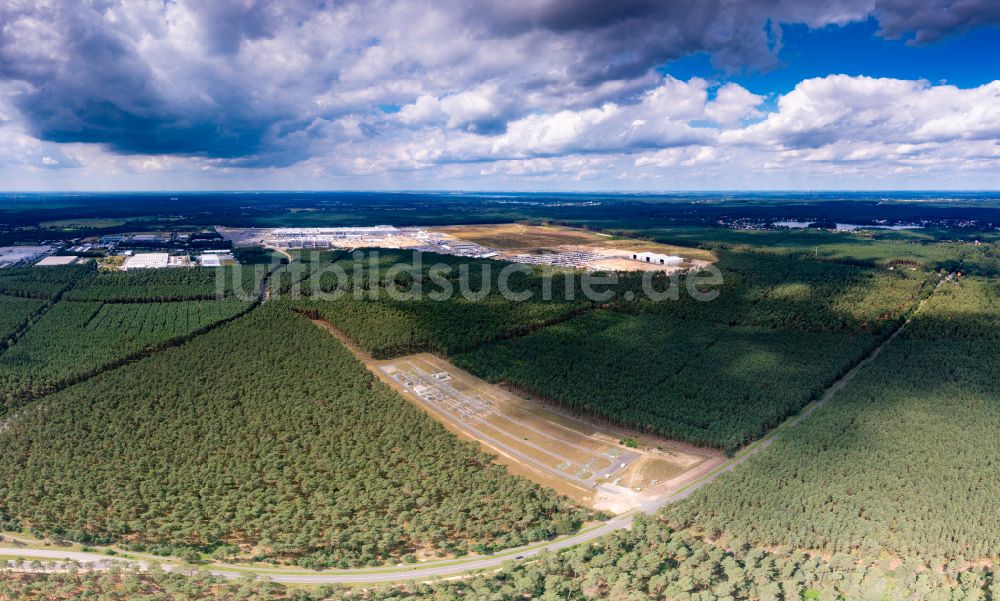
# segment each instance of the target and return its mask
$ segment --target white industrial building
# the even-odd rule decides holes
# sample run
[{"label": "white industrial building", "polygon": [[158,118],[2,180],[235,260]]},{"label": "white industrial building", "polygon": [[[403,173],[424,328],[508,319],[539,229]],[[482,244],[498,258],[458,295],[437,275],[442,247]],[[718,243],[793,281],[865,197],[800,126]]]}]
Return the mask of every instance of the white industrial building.
[{"label": "white industrial building", "polygon": [[77,262],[78,257],[74,256],[49,256],[34,264],[36,267],[57,266],[71,265]]},{"label": "white industrial building", "polygon": [[317,228],[280,228],[272,230],[271,236],[277,239],[308,241],[312,240],[355,239],[367,237],[376,237],[397,236],[401,233],[399,229],[392,226],[370,226],[365,227]]},{"label": "white industrial building", "polygon": [[680,263],[684,260],[678,256],[646,252],[642,252],[640,253],[634,253],[630,256],[633,260],[660,265],[675,265]]},{"label": "white industrial building", "polygon": [[198,264],[203,267],[221,267],[225,265],[235,263],[235,259],[233,254],[227,251],[206,251],[205,253],[198,256],[197,259]]},{"label": "white industrial building", "polygon": [[22,263],[28,263],[37,259],[51,250],[52,246],[11,246],[9,247],[0,247],[0,268],[8,267]]},{"label": "white industrial building", "polygon": [[403,233],[400,229],[390,226],[370,226],[366,227],[310,228],[280,228],[271,230],[267,241],[274,246],[285,248],[326,248],[362,245],[374,242],[380,242],[384,243],[387,239],[399,236]]},{"label": "white industrial building", "polygon": [[183,256],[172,257],[167,253],[138,253],[127,258],[122,265],[122,270],[126,271],[136,269],[152,269],[172,267],[186,267],[190,265],[189,257]]}]

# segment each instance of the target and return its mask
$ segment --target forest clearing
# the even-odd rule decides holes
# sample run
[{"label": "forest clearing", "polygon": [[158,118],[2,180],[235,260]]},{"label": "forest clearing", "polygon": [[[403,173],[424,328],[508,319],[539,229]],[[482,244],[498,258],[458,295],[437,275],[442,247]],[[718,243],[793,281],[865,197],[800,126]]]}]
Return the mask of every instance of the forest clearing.
[{"label": "forest clearing", "polygon": [[499,249],[508,253],[537,253],[566,246],[629,250],[679,255],[686,259],[713,262],[717,259],[712,252],[696,248],[666,244],[645,240],[615,237],[578,228],[547,225],[534,225],[519,223],[450,226],[433,228],[434,230],[449,234],[456,238]]},{"label": "forest clearing", "polygon": [[[469,225],[434,228],[435,231],[496,250],[497,258],[522,263],[533,263],[532,257],[545,256],[554,257],[565,256],[571,262],[575,260],[585,269],[600,271],[664,271],[671,272],[701,267],[718,260],[714,253],[706,250],[659,243],[654,241],[614,236],[583,229],[549,225],[536,225],[520,223]],[[670,266],[647,264],[636,260],[641,252],[676,257],[679,262]]]},{"label": "forest clearing", "polygon": [[477,442],[499,455],[499,462],[515,473],[567,496],[577,502],[597,510],[619,513],[652,505],[696,477],[718,466],[723,459],[722,453],[649,436],[640,437],[567,414],[484,381],[433,354],[422,353],[385,360],[374,360],[326,321],[313,321],[341,340],[380,379],[453,432]]}]

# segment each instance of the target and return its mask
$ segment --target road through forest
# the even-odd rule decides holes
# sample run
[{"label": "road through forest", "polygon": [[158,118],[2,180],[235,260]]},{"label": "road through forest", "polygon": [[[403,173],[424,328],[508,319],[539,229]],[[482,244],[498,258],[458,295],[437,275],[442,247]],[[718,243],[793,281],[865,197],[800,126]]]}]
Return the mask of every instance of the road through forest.
[{"label": "road through forest", "polygon": [[[785,430],[796,426],[831,399],[908,327],[912,318],[927,299],[919,302],[907,319],[888,337],[855,366],[827,388],[823,395],[805,407],[797,414],[708,473],[670,495],[572,535],[567,535],[548,541],[506,550],[493,555],[441,560],[421,563],[346,570],[305,571],[300,569],[264,568],[250,568],[208,564],[205,568],[212,574],[234,580],[249,573],[287,584],[369,584],[427,580],[444,577],[453,577],[497,569],[508,561],[529,559],[545,552],[554,552],[592,541],[616,530],[629,527],[637,515],[653,514],[665,505],[684,499],[700,488],[709,484],[722,474],[732,470],[774,442]],[[67,558],[79,562],[94,563],[99,567],[107,565],[108,561],[122,561],[97,553],[70,552],[51,549],[32,549],[0,546],[0,556],[51,561]],[[159,559],[148,555],[136,560],[129,560],[145,569],[150,561],[160,561],[164,570],[191,570],[190,566],[169,564],[167,559]]]}]

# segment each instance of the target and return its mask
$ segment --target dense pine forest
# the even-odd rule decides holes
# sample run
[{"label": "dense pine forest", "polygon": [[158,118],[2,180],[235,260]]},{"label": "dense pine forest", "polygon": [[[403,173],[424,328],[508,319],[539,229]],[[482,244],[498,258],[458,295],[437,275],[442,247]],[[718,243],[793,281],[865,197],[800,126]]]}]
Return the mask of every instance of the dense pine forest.
[{"label": "dense pine forest", "polygon": [[638,521],[632,529],[617,531],[593,543],[470,579],[362,589],[333,585],[318,586],[310,590],[248,580],[227,582],[204,573],[190,577],[154,570],[150,575],[119,569],[106,574],[73,570],[69,574],[17,575],[18,566],[9,567],[10,578],[0,578],[0,600],[61,601],[82,601],[96,594],[132,600],[206,601],[210,600],[303,601],[429,599],[438,601],[532,599],[555,601],[668,599],[672,601],[915,601],[990,601],[1000,598],[1000,578],[988,568],[978,567],[962,571],[931,569],[907,561],[899,564],[873,559],[862,561],[842,553],[826,558],[797,551],[770,552],[758,549],[729,550],[705,542],[688,531],[674,531],[658,520],[646,519]]},{"label": "dense pine forest", "polygon": [[[493,551],[574,531],[592,515],[506,471],[373,378],[338,342],[303,316],[326,318],[376,358],[430,350],[487,379],[593,417],[706,446],[736,451],[796,412],[914,316],[899,336],[840,393],[798,426],[786,428],[770,447],[680,504],[589,544],[465,580],[367,589],[328,587],[305,590],[266,583],[115,570],[106,574],[27,574],[14,569],[0,575],[0,599],[136,599],[575,599],[989,601],[1000,600],[1000,522],[997,518],[1000,397],[997,392],[1000,282],[987,278],[1000,263],[995,242],[981,245],[931,232],[751,232],[681,226],[645,228],[633,223],[620,233],[714,249],[724,276],[717,301],[624,301],[621,293],[641,290],[634,274],[620,277],[613,302],[591,303],[557,275],[554,298],[516,303],[495,293],[501,262],[422,254],[418,270],[395,269],[414,260],[414,253],[397,251],[324,252],[311,262],[300,252],[273,275],[270,300],[259,307],[259,281],[280,259],[271,253],[244,251],[261,269],[194,269],[112,273],[85,266],[7,269],[0,272],[0,380],[8,413],[0,413],[0,524],[61,538],[196,559],[273,561],[310,568],[366,566]],[[425,293],[460,287],[460,264],[468,265],[474,298],[428,299]],[[532,267],[510,277],[515,288],[541,292],[541,271]],[[424,292],[424,300],[393,300],[388,289]],[[943,277],[930,269],[966,270],[964,277]],[[434,263],[453,269],[432,274]]]},{"label": "dense pine forest", "polygon": [[226,300],[126,305],[83,302],[59,302],[46,312],[14,345],[0,356],[0,380],[9,407],[86,376],[148,348],[195,333],[221,321],[234,317],[248,308],[248,303],[236,300]]},{"label": "dense pine forest", "polygon": [[157,302],[191,300],[213,300],[233,296],[238,293],[242,297],[252,296],[263,269],[249,266],[241,268],[207,268],[201,267],[174,269],[152,269],[124,272],[116,271],[100,272],[90,279],[85,286],[78,286],[64,294],[65,300],[113,302]]},{"label": "dense pine forest", "polygon": [[458,365],[491,381],[502,381],[546,399],[557,401],[593,416],[605,417],[655,433],[700,444],[735,449],[766,432],[863,357],[872,342],[869,336],[859,337],[838,333],[793,332],[768,328],[732,326],[710,322],[698,323],[665,315],[628,315],[600,310],[545,329],[532,335],[490,345],[452,356]]},{"label": "dense pine forest", "polygon": [[722,251],[717,266],[723,274],[719,297],[709,302],[700,302],[687,295],[682,295],[677,302],[637,303],[622,309],[670,315],[683,319],[793,331],[883,335],[895,328],[920,295],[928,289],[934,279],[925,272],[903,268],[890,270],[866,268],[817,260],[811,257],[790,257],[776,256],[755,251]]},{"label": "dense pine forest", "polygon": [[89,265],[74,266],[49,267],[42,269],[31,267],[14,267],[0,270],[0,294],[4,295],[45,300],[55,300],[64,292],[76,284],[88,281],[94,274],[94,267]]},{"label": "dense pine forest", "polygon": [[[303,253],[302,262],[293,263],[277,277],[281,287],[277,294],[303,299],[295,305],[303,311],[331,322],[373,356],[383,358],[424,351],[446,354],[473,347],[489,340],[522,335],[592,307],[577,288],[566,289],[577,282],[565,273],[554,274],[550,298],[543,297],[543,279],[540,270],[521,267],[506,277],[500,274],[511,263],[480,259],[466,259],[432,253],[370,249],[352,253]],[[529,293],[530,297],[522,301],[505,298],[499,291],[501,278],[515,291]]]},{"label": "dense pine forest", "polygon": [[527,336],[486,345],[453,356],[459,365],[492,381],[502,381],[555,402],[672,438],[733,450],[755,439],[806,404],[875,347],[900,321],[926,289],[927,276],[921,272],[889,271],[751,253],[726,253],[720,264],[724,279],[718,299],[703,303],[683,294],[678,301],[617,303],[608,311],[578,317]]},{"label": "dense pine forest", "polygon": [[308,567],[330,566],[349,567],[412,559],[419,554],[454,554],[508,547],[573,531],[587,517],[550,492],[510,475],[471,444],[459,441],[428,416],[380,383],[335,338],[279,303],[269,303],[237,321],[145,360],[105,373],[24,407],[0,439],[0,514],[21,525],[83,541],[125,541],[133,549],[160,552],[200,551],[292,562]]},{"label": "dense pine forest", "polygon": [[786,545],[832,553],[852,553],[868,557],[886,553],[904,558],[917,557],[934,565],[1000,558],[1000,513],[996,510],[1000,491],[1000,390],[997,386],[1000,358],[995,348],[1000,334],[1000,285],[996,280],[969,279],[944,282],[915,316],[910,326],[842,392],[800,425],[783,434],[771,448],[671,512],[676,524],[693,526],[729,545]]},{"label": "dense pine forest", "polygon": [[3,391],[3,407],[13,407],[153,350],[177,343],[250,310],[259,296],[260,279],[268,274],[266,269],[174,269],[121,272],[98,272],[94,265],[9,269],[0,274],[0,288],[21,296],[0,296],[2,306],[9,308],[0,325],[5,331],[4,349],[0,354],[0,385]]},{"label": "dense pine forest", "polygon": [[380,294],[380,298],[357,301],[347,297],[331,301],[296,302],[297,309],[331,322],[368,353],[379,359],[425,351],[432,351],[446,354],[460,351],[488,341],[527,333],[581,311],[582,305],[568,303],[520,302],[506,300],[495,294],[477,302],[459,298],[445,302],[430,300],[393,300]]},{"label": "dense pine forest", "polygon": [[[456,293],[445,301],[426,297],[447,285],[458,291],[458,269],[441,272],[447,275],[432,280],[431,265],[449,266],[466,261],[430,254],[386,250],[315,255],[297,278],[294,264],[281,278],[283,293],[295,290],[306,296],[341,290],[336,300],[300,301],[299,309],[331,322],[378,359],[426,350],[447,354],[464,367],[492,381],[501,381],[580,411],[696,443],[733,450],[760,436],[814,397],[861,358],[898,325],[926,287],[927,276],[921,271],[873,269],[803,258],[744,252],[723,252],[719,265],[724,279],[718,300],[700,303],[684,293],[675,301],[624,300],[627,293],[641,293],[638,274],[621,274],[607,315],[572,316],[595,309],[599,304],[586,301],[571,275],[559,274],[550,288],[556,293],[547,301],[510,301],[493,292],[471,300]],[[502,262],[467,261],[471,290],[495,290]],[[529,269],[511,278],[517,289],[538,292],[532,299],[541,298],[542,273]],[[390,286],[401,292],[418,289],[425,295],[416,300],[393,300],[384,290]],[[400,269],[418,263],[418,270]]]},{"label": "dense pine forest", "polygon": [[[711,544],[689,531],[674,531],[658,520],[639,520],[631,530],[618,531],[592,544],[542,558],[539,562],[516,565],[496,574],[465,581],[415,586],[408,589],[379,592],[369,596],[374,599],[408,598],[447,599],[516,599],[571,600],[602,599],[623,600],[668,599],[672,601],[913,601],[983,601],[1000,598],[1000,581],[991,570],[978,567],[962,571],[929,569],[914,563],[895,564],[872,557],[861,561],[843,553],[825,557],[792,550],[768,551],[758,548],[729,549]],[[347,595],[332,595],[328,598],[352,598]]]},{"label": "dense pine forest", "polygon": [[45,306],[46,302],[41,300],[27,298],[4,296],[0,296],[0,333],[3,337],[3,347],[13,344],[12,337],[27,324],[27,322]]}]

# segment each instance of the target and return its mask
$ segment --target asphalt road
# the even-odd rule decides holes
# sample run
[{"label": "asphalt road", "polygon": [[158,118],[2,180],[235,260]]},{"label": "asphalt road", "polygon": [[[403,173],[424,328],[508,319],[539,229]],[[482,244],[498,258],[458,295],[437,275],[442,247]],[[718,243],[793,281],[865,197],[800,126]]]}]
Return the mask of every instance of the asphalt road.
[{"label": "asphalt road", "polygon": [[[276,582],[291,584],[381,583],[422,580],[459,575],[498,568],[508,561],[528,559],[544,552],[552,552],[589,542],[616,530],[629,527],[637,514],[652,514],[665,505],[684,499],[722,474],[732,470],[771,444],[785,429],[796,426],[833,397],[910,324],[908,318],[897,330],[877,347],[863,360],[827,389],[825,393],[795,416],[704,476],[669,496],[643,505],[641,509],[618,516],[593,529],[547,542],[504,551],[496,555],[455,560],[446,560],[416,564],[351,570],[328,570],[309,572],[294,570],[251,570]],[[24,549],[15,547],[0,547],[0,555],[15,556],[30,560],[37,559],[51,562],[66,559],[105,566],[110,561],[122,561],[102,554],[49,550]],[[232,579],[245,575],[247,571],[228,571],[224,569],[209,569],[212,574]],[[190,569],[163,564],[165,570]],[[145,561],[137,561],[140,567],[146,568]]]},{"label": "asphalt road", "polygon": [[[554,552],[588,542],[620,529],[629,527],[636,516],[642,513],[653,514],[664,505],[685,498],[699,488],[708,484],[721,474],[731,470],[768,445],[771,441],[765,438],[739,456],[724,463],[705,476],[670,496],[644,505],[642,509],[618,516],[596,527],[577,534],[561,537],[545,543],[507,550],[497,555],[455,560],[445,560],[418,564],[350,570],[329,570],[310,572],[289,569],[283,573],[278,570],[254,570],[259,576],[265,576],[275,582],[291,584],[384,583],[454,576],[484,570],[497,569],[508,561],[528,559],[545,552]],[[94,563],[96,568],[106,567],[110,562],[128,561],[100,554],[43,549],[39,550],[14,547],[0,547],[0,555],[15,556],[30,560],[37,559],[51,562],[67,559],[82,563]],[[213,574],[233,580],[245,575],[247,571],[228,571],[224,569],[208,569]],[[188,569],[161,564],[165,570]],[[146,561],[130,561],[145,569],[147,565]]]}]

